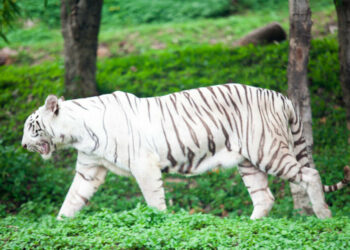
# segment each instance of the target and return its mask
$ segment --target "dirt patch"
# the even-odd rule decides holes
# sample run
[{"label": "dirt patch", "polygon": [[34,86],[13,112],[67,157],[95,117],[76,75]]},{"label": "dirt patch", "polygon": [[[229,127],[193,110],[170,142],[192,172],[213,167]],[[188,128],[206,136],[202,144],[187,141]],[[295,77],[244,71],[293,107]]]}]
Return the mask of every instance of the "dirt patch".
[{"label": "dirt patch", "polygon": [[0,65],[7,65],[11,64],[15,62],[15,58],[18,54],[19,53],[15,50],[11,49],[7,47],[6,47],[0,50]]}]

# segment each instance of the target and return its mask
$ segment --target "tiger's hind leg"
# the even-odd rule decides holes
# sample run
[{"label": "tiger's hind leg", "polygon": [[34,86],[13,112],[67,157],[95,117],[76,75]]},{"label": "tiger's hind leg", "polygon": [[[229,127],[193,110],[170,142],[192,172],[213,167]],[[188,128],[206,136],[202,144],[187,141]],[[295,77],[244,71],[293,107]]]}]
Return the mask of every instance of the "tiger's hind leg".
[{"label": "tiger's hind leg", "polygon": [[331,212],[326,204],[321,179],[317,170],[315,169],[306,167],[301,165],[292,154],[287,151],[282,151],[282,150],[275,155],[276,157],[272,159],[272,162],[265,167],[265,171],[270,174],[281,177],[282,179],[287,180],[295,184],[298,184],[305,189],[308,195],[312,205],[312,209],[318,218],[326,218],[331,217]]},{"label": "tiger's hind leg", "polygon": [[306,213],[304,214],[310,215],[314,214],[309,198],[305,189],[301,186],[290,182],[290,189],[292,194],[294,206],[294,209],[299,211],[300,214]]},{"label": "tiger's hind leg", "polygon": [[255,167],[250,161],[246,160],[237,166],[244,183],[247,188],[253,203],[254,209],[252,214],[250,218],[253,219],[258,219],[267,216],[272,207],[274,203],[274,198],[268,186],[267,174],[263,172],[256,167]]}]

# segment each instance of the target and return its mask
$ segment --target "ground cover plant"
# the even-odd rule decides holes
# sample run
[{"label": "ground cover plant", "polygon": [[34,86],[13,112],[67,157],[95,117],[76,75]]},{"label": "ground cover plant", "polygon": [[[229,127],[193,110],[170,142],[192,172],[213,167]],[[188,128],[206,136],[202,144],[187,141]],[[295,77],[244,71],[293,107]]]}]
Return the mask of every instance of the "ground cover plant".
[{"label": "ground cover plant", "polygon": [[339,217],[322,221],[312,217],[306,218],[298,218],[293,221],[283,218],[275,219],[267,218],[262,220],[252,221],[247,217],[221,218],[210,215],[196,214],[189,215],[185,210],[174,214],[160,212],[144,206],[139,206],[134,209],[115,214],[108,210],[101,211],[90,216],[80,214],[74,219],[57,223],[53,217],[45,216],[35,221],[22,217],[20,223],[16,217],[8,217],[0,222],[0,236],[3,240],[6,248],[60,248],[99,249],[104,248],[111,249],[194,249],[213,248],[230,249],[235,248],[239,249],[246,248],[252,249],[265,248],[310,248],[321,249],[330,247],[340,249],[345,249],[349,247],[349,240],[350,228],[348,218]]},{"label": "ground cover plant", "polygon": [[[0,248],[8,249],[19,248],[142,248],[239,248],[349,248],[350,236],[350,226],[349,188],[325,196],[335,218],[321,221],[313,217],[304,217],[292,210],[292,201],[288,184],[275,178],[270,178],[269,182],[276,201],[268,219],[251,222],[248,218],[253,209],[248,193],[236,171],[214,171],[200,176],[189,178],[173,175],[164,175],[168,212],[162,213],[146,207],[140,191],[133,179],[109,174],[106,181],[87,206],[75,219],[57,222],[55,218],[73,177],[76,154],[73,150],[65,150],[55,155],[53,160],[44,162],[37,154],[25,152],[20,146],[24,120],[34,110],[43,103],[47,95],[52,93],[60,96],[63,92],[63,62],[59,45],[52,56],[43,61],[33,60],[31,53],[20,52],[16,64],[0,67]],[[104,93],[119,90],[130,92],[142,97],[159,95],[190,88],[229,82],[238,82],[276,90],[286,93],[287,85],[286,75],[288,42],[257,47],[251,46],[234,48],[229,44],[248,30],[244,26],[254,28],[273,19],[271,14],[262,14],[255,19],[248,13],[245,25],[243,16],[231,16],[225,19],[209,20],[200,19],[183,23],[155,23],[121,29],[114,34],[109,21],[103,24],[108,29],[101,33],[102,40],[110,46],[119,34],[123,34],[122,42],[136,32],[143,38],[172,29],[178,33],[187,32],[179,44],[170,45],[172,33],[156,38],[166,44],[165,48],[149,52],[147,47],[142,47],[143,42],[133,51],[128,51],[99,59],[97,77],[99,92]],[[342,178],[342,168],[349,163],[350,158],[342,96],[339,80],[338,47],[335,35],[324,34],[326,38],[312,40],[310,53],[309,74],[313,115],[313,129],[315,143],[314,158],[324,183],[333,183]],[[52,50],[38,40],[46,41],[49,47],[60,44],[58,28],[53,38],[46,27],[40,26],[28,31],[27,38],[37,34],[39,38],[25,45],[29,51],[36,47],[42,47],[43,57]],[[228,42],[209,42],[219,34],[215,29],[221,30],[236,24],[237,36]],[[321,15],[329,16],[332,11],[329,5],[321,6]],[[287,26],[287,18],[285,13],[277,17]],[[222,37],[232,34],[233,28],[229,27]],[[199,40],[198,32],[208,41],[195,43]],[[136,37],[130,44],[136,44],[140,37]],[[20,41],[14,46],[22,46]],[[205,33],[205,26],[210,32]]]}]

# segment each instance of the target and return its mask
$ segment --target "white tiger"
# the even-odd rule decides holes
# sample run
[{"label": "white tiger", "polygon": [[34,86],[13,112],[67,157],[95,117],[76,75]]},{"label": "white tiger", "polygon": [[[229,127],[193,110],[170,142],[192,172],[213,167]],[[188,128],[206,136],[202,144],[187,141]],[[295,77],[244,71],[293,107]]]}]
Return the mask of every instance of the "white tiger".
[{"label": "white tiger", "polygon": [[[267,216],[274,202],[274,198],[268,187],[267,173],[300,185],[306,190],[315,213],[320,218],[331,217],[331,213],[326,204],[318,171],[309,167],[305,141],[302,135],[302,124],[290,100],[281,94],[270,90],[236,84],[226,84],[215,86],[188,90],[159,97],[139,98],[131,94],[119,91],[101,96],[65,101],[53,95],[48,96],[44,105],[27,118],[24,127],[22,146],[31,151],[38,151],[46,160],[58,148],[70,146],[78,150],[75,177],[58,215],[59,220],[62,216],[71,217],[85,205],[98,188],[103,183],[108,170],[120,175],[134,175],[148,205],[162,210],[166,209],[163,184],[161,172],[180,173],[188,175],[200,174],[215,167],[230,168],[237,165],[240,173],[252,199],[254,208],[251,218],[255,219]],[[347,168],[346,178],[336,185],[323,187],[325,191],[334,191],[346,185],[349,180],[350,172]]]}]

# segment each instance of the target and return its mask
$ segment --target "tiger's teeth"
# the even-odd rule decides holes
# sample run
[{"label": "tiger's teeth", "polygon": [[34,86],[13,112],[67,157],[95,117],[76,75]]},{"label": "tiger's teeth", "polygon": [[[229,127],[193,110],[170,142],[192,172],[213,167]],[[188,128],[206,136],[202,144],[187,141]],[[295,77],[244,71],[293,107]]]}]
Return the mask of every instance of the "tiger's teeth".
[{"label": "tiger's teeth", "polygon": [[48,154],[49,152],[49,147],[48,143],[44,142],[45,143],[42,143],[43,152],[44,154]]}]

